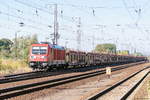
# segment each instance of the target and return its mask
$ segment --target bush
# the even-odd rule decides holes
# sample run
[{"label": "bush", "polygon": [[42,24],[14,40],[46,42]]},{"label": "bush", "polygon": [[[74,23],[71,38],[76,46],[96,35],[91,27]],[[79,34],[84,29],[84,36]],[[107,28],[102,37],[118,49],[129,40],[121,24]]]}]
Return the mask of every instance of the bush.
[{"label": "bush", "polygon": [[0,74],[9,74],[7,73],[11,74],[13,73],[24,72],[31,71],[31,70],[28,66],[26,62],[22,60],[7,59],[0,59]]}]

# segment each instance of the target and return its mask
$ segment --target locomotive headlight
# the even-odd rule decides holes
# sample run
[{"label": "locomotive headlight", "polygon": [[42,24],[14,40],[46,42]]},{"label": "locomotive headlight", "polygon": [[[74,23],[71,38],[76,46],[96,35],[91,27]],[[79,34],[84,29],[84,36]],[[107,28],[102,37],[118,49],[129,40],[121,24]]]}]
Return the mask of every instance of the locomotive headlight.
[{"label": "locomotive headlight", "polygon": [[41,56],[42,59],[46,59],[48,57],[46,56]]},{"label": "locomotive headlight", "polygon": [[37,57],[35,56],[30,56],[31,59],[35,59]]}]

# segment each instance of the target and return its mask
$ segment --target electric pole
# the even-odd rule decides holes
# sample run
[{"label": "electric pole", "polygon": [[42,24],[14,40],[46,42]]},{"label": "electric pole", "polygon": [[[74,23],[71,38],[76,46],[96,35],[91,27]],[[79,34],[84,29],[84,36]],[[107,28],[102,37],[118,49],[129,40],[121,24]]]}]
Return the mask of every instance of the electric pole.
[{"label": "electric pole", "polygon": [[80,48],[81,44],[81,18],[79,16],[78,23],[77,28],[78,26],[77,33],[77,49],[78,51],[82,48]]},{"label": "electric pole", "polygon": [[58,27],[57,14],[58,13],[57,10],[57,4],[54,4],[54,32],[53,45],[57,45],[58,43],[58,37],[59,39],[58,35],[59,37],[58,32]]},{"label": "electric pole", "polygon": [[92,40],[93,51],[94,53],[94,49],[95,39],[94,32],[92,38],[93,42]]},{"label": "electric pole", "polygon": [[17,31],[15,34],[15,56],[17,60],[17,50],[18,52],[17,47]]}]

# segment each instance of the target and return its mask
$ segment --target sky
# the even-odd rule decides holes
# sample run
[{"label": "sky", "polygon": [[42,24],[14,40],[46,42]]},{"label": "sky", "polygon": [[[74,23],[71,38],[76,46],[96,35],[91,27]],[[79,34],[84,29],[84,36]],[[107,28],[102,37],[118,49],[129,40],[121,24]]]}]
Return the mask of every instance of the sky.
[{"label": "sky", "polygon": [[[8,38],[12,40],[15,36],[16,32],[18,37],[25,36],[30,36],[34,34],[38,36],[39,41],[51,41],[52,38],[50,34],[54,33],[53,32],[54,16],[54,4],[57,4],[58,8],[58,12],[59,34],[60,36],[58,41],[59,45],[76,50],[78,46],[77,37],[78,39],[77,30],[79,29],[77,26],[79,22],[79,17],[81,21],[81,25],[80,29],[81,33],[81,39],[80,50],[85,51],[91,51],[97,44],[106,43],[112,43],[116,44],[118,50],[128,50],[132,53],[136,51],[142,53],[146,55],[150,55],[150,29],[149,31],[150,25],[150,21],[149,19],[150,13],[148,9],[150,8],[150,0],[0,0],[0,38]],[[25,24],[21,27],[19,23],[23,23]]]}]

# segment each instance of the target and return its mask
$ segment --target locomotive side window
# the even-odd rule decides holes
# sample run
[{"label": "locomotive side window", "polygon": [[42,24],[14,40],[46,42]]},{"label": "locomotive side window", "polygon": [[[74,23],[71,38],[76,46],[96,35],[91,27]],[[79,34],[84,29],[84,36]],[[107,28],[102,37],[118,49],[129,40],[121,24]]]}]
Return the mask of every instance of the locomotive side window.
[{"label": "locomotive side window", "polygon": [[47,47],[43,46],[39,47],[41,46],[35,46],[33,47],[32,48],[32,54],[46,54],[47,52]]}]

